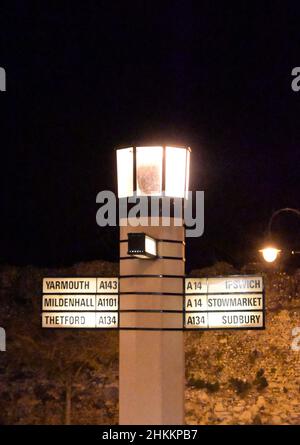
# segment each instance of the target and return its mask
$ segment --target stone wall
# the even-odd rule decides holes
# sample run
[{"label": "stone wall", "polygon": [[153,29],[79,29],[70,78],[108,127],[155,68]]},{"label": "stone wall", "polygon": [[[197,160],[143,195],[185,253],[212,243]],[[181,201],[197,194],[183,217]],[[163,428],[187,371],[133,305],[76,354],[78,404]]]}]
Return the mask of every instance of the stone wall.
[{"label": "stone wall", "polygon": [[267,311],[266,316],[266,331],[211,331],[186,333],[185,341],[186,347],[186,375],[187,379],[186,400],[186,423],[191,424],[300,424],[300,351],[292,350],[292,343],[295,339],[292,334],[293,328],[300,327],[299,291],[300,285],[299,273],[290,276],[283,272],[269,272],[265,274]]}]

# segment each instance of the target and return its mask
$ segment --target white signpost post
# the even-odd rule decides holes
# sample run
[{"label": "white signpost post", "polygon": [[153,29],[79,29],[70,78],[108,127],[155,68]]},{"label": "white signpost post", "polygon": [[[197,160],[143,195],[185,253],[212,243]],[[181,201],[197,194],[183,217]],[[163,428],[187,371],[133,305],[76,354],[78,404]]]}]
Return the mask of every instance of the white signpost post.
[{"label": "white signpost post", "polygon": [[118,277],[106,278],[102,277],[86,278],[77,278],[79,277],[67,278],[62,277],[56,278],[47,278],[43,278],[42,325],[43,328],[92,328],[105,329],[118,328],[119,324],[119,316],[118,311],[119,307],[118,282]]},{"label": "white signpost post", "polygon": [[265,324],[264,309],[264,288],[262,276],[242,275],[236,276],[203,278],[185,278],[185,329],[263,329]]}]

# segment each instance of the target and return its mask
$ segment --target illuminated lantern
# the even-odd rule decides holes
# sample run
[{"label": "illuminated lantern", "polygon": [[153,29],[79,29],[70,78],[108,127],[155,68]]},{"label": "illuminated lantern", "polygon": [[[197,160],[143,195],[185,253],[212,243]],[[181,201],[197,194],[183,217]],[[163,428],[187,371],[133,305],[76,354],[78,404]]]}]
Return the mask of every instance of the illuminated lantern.
[{"label": "illuminated lantern", "polygon": [[118,191],[119,198],[125,198],[133,196],[150,196],[178,198],[188,198],[188,192],[190,153],[190,148],[164,146],[142,146],[117,149]]}]

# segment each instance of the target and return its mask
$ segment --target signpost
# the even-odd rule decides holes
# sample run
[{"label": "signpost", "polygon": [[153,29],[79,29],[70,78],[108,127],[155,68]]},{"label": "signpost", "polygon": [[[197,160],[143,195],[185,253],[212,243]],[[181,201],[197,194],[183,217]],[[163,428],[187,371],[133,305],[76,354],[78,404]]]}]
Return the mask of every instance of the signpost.
[{"label": "signpost", "polygon": [[184,423],[184,391],[185,371],[183,330],[229,329],[265,329],[264,304],[264,286],[262,276],[254,275],[200,278],[196,277],[185,278],[185,227],[182,209],[188,196],[190,149],[182,147],[156,146],[151,147],[133,147],[117,149],[118,185],[118,197],[126,202],[130,198],[155,197],[156,209],[149,200],[146,207],[151,203],[151,214],[157,222],[151,226],[148,216],[127,213],[120,218],[120,276],[107,278],[99,277],[43,278],[42,328],[120,329],[119,356],[119,424],[177,425]]}]

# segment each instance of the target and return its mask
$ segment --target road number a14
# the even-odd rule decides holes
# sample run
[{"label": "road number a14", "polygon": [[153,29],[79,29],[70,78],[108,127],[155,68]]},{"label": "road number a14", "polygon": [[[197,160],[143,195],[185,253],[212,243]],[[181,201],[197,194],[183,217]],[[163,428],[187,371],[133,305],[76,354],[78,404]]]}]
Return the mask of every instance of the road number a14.
[{"label": "road number a14", "polygon": [[194,291],[196,292],[201,290],[202,288],[202,282],[200,281],[192,281],[194,282],[189,281],[187,284],[186,289],[188,291]]},{"label": "road number a14", "polygon": [[202,306],[202,299],[200,298],[194,298],[196,299],[191,300],[193,299],[188,299],[187,304],[186,302],[186,307],[187,309],[192,308],[201,308]]},{"label": "road number a14", "polygon": [[185,281],[185,293],[188,294],[206,294],[207,292],[207,279],[205,278],[186,278]]}]

